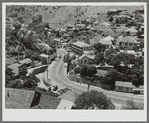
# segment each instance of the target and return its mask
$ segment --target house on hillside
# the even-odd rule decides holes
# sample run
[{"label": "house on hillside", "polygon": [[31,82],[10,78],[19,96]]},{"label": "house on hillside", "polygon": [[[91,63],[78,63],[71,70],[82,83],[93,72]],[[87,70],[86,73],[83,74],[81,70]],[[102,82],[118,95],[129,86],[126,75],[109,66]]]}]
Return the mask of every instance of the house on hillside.
[{"label": "house on hillside", "polygon": [[110,24],[107,22],[103,22],[99,25],[102,27],[110,27]]},{"label": "house on hillside", "polygon": [[19,74],[19,68],[22,67],[22,64],[18,63],[15,63],[10,65],[7,67],[13,70],[11,71],[15,74],[13,75],[16,76]]},{"label": "house on hillside", "polygon": [[122,47],[120,46],[125,47],[129,50],[131,50],[135,47],[133,46],[136,46],[138,43],[134,37],[128,36],[126,37],[119,37],[116,43],[118,45],[116,46]]},{"label": "house on hillside", "polygon": [[78,54],[82,54],[84,50],[85,51],[90,51],[91,50],[91,46],[89,44],[79,41],[72,43],[71,47],[72,51],[78,53]]},{"label": "house on hillside", "polygon": [[104,38],[99,41],[99,43],[100,43],[106,46],[106,48],[111,48],[112,46],[112,41],[115,39],[113,37],[109,36],[108,36]]},{"label": "house on hillside", "polygon": [[28,58],[24,59],[18,62],[23,65],[26,64],[24,65],[30,66],[30,65],[32,61],[31,59]]},{"label": "house on hillside", "polygon": [[83,64],[87,63],[88,64],[94,64],[96,62],[94,60],[95,56],[94,55],[84,54],[81,56],[80,56],[78,60],[79,60],[79,63]]},{"label": "house on hillside", "polygon": [[128,28],[130,29],[126,29],[125,32],[126,33],[128,33],[132,36],[136,36],[137,32],[137,30],[133,28]]},{"label": "house on hillside", "polygon": [[45,54],[42,54],[40,55],[41,59],[44,58],[46,59],[46,62],[47,64],[50,63],[50,59],[51,60],[49,55]]},{"label": "house on hillside", "polygon": [[63,38],[67,39],[68,38],[70,37],[70,34],[68,33],[64,33]]},{"label": "house on hillside", "polygon": [[54,46],[58,48],[62,47],[62,43],[60,38],[54,38],[53,41]]},{"label": "house on hillside", "polygon": [[118,91],[130,93],[134,92],[133,91],[133,87],[134,87],[132,83],[133,82],[128,82],[116,81],[115,84],[115,90]]},{"label": "house on hillside", "polygon": [[84,24],[76,24],[76,28],[77,26],[79,29],[83,29],[87,26]]}]

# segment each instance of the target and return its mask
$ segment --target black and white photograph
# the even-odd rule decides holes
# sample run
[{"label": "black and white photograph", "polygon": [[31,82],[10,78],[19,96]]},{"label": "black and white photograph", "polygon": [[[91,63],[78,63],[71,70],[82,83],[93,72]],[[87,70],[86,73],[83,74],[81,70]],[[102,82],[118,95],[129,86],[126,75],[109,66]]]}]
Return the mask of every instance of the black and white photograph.
[{"label": "black and white photograph", "polygon": [[45,121],[65,121],[68,117],[72,121],[82,121],[89,120],[102,121],[120,119],[136,121],[145,121],[147,117],[146,115],[147,111],[147,12],[146,3],[133,2],[127,3],[114,3],[110,2],[104,3],[49,3],[28,3],[15,3],[3,3],[2,16],[2,23],[3,28],[2,33],[3,39],[2,43],[3,53],[3,80],[2,84],[3,92],[2,96],[3,100],[3,119],[6,121],[20,121],[34,121],[43,120],[45,116]]}]

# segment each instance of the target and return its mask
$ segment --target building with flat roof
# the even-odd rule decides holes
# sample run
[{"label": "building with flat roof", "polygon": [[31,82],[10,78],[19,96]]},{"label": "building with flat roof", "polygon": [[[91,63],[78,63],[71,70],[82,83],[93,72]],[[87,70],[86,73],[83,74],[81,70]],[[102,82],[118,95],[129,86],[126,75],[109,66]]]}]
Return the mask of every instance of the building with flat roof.
[{"label": "building with flat roof", "polygon": [[80,41],[76,41],[78,42],[72,43],[71,47],[72,51],[78,53],[79,54],[83,54],[83,51],[90,51],[91,50],[91,46],[88,44]]}]

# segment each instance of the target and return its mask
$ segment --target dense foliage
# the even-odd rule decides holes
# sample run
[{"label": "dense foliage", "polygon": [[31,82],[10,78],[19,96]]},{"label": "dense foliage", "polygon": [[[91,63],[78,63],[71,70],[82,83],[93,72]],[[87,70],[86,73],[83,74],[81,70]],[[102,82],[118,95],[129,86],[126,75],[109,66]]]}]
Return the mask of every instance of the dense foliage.
[{"label": "dense foliage", "polygon": [[86,76],[90,76],[90,77],[97,73],[96,67],[93,66],[88,64],[82,64],[81,66],[80,73],[81,75]]},{"label": "dense foliage", "polygon": [[95,45],[94,43],[95,53],[96,54],[100,52],[104,52],[106,48],[105,45],[104,45],[100,43],[96,43]]},{"label": "dense foliage", "polygon": [[99,92],[95,90],[91,90],[90,92],[84,92],[80,95],[78,97],[75,101],[76,107],[79,109],[109,109],[109,105],[113,104],[112,103],[110,100],[110,99],[107,98],[106,95],[105,95],[101,92]]}]

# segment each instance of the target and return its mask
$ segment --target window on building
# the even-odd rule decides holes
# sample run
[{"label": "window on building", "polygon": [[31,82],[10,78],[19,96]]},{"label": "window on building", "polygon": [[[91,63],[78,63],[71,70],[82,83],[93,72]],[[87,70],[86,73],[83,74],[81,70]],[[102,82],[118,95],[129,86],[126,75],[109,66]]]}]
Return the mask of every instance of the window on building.
[{"label": "window on building", "polygon": [[119,86],[118,89],[121,90],[124,88]]},{"label": "window on building", "polygon": [[129,90],[129,88],[126,88],[127,93]]},{"label": "window on building", "polygon": [[129,46],[132,46],[132,43],[129,43]]}]

